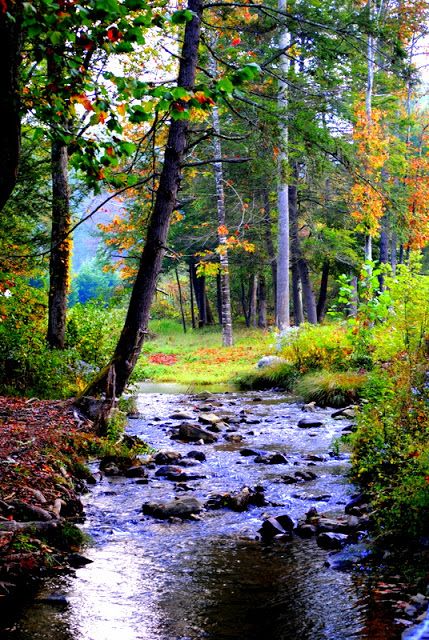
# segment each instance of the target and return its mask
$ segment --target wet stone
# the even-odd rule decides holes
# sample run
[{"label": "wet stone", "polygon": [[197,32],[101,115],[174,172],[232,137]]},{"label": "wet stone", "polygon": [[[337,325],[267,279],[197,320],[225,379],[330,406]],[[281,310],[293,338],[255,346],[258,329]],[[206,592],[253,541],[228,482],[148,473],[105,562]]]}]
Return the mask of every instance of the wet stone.
[{"label": "wet stone", "polygon": [[207,412],[209,413],[204,413],[200,414],[198,418],[199,422],[200,422],[205,425],[212,425],[221,422],[221,417],[213,413]]},{"label": "wet stone", "polygon": [[251,448],[244,448],[240,450],[240,454],[243,456],[247,457],[254,456],[262,456],[267,455],[266,451],[259,450]]},{"label": "wet stone", "polygon": [[348,535],[340,533],[327,532],[325,533],[320,533],[317,537],[317,545],[323,549],[330,550],[339,550],[344,547],[348,540]]},{"label": "wet stone", "polygon": [[317,527],[311,524],[305,523],[299,525],[296,530],[296,533],[299,537],[304,538],[310,538],[315,536],[317,532]]},{"label": "wet stone", "polygon": [[306,429],[309,428],[314,428],[319,427],[323,425],[323,422],[314,418],[302,418],[298,423],[297,427]]},{"label": "wet stone", "polygon": [[196,417],[195,416],[192,412],[181,411],[177,411],[170,415],[169,418],[175,420],[192,420]]},{"label": "wet stone", "polygon": [[187,458],[195,459],[201,462],[207,461],[206,460],[206,456],[204,452],[200,451],[193,451],[193,450],[189,452],[186,455]]},{"label": "wet stone", "polygon": [[197,442],[201,440],[205,443],[212,443],[217,441],[217,437],[213,434],[203,429],[196,425],[186,424],[187,423],[180,425],[179,430],[178,436],[181,440],[188,441],[193,441]]},{"label": "wet stone", "polygon": [[232,434],[226,434],[224,437],[226,441],[233,443],[238,443],[242,441],[243,441],[244,437],[240,434],[234,434],[236,433]]},{"label": "wet stone", "polygon": [[282,477],[282,481],[286,484],[294,484],[298,482],[298,480],[296,477],[289,475],[285,475],[283,476]]},{"label": "wet stone", "polygon": [[317,476],[316,474],[310,471],[299,471],[294,474],[297,480],[301,480],[306,482],[314,480],[318,477]]},{"label": "wet stone", "polygon": [[146,471],[143,466],[139,465],[135,465],[137,466],[128,467],[130,468],[126,469],[124,473],[125,477],[130,478],[142,478],[146,476]]},{"label": "wet stone", "polygon": [[154,460],[157,465],[177,464],[182,457],[181,453],[174,451],[160,451],[155,455]]},{"label": "wet stone", "polygon": [[258,455],[254,460],[255,463],[272,465],[279,464],[288,464],[288,461],[284,455],[278,452],[274,452],[274,453],[262,455]]},{"label": "wet stone", "polygon": [[170,465],[166,465],[162,466],[156,471],[155,476],[159,477],[163,477],[168,480],[175,481],[185,481],[199,479],[206,477],[204,475],[191,474],[184,472],[182,468]]},{"label": "wet stone", "polygon": [[188,519],[193,515],[201,512],[203,507],[202,503],[194,497],[187,496],[167,502],[148,502],[142,505],[142,510],[144,515],[149,515],[161,519],[175,518]]}]

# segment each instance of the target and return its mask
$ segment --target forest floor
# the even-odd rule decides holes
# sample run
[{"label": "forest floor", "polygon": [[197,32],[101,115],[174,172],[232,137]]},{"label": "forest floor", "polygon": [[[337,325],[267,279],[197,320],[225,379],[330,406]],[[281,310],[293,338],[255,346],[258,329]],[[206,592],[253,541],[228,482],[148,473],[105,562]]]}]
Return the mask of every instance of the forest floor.
[{"label": "forest floor", "polygon": [[140,358],[133,376],[134,381],[149,379],[155,382],[172,382],[192,386],[225,384],[230,382],[236,377],[254,368],[259,359],[272,351],[275,341],[274,333],[266,330],[242,327],[234,327],[234,345],[230,347],[223,347],[221,333],[219,327],[211,327],[200,329],[188,329],[186,335],[179,323],[162,321],[152,323],[150,328],[155,337],[144,344]]},{"label": "forest floor", "polygon": [[48,571],[57,569],[62,570],[68,566],[70,551],[77,549],[82,541],[80,531],[73,523],[81,520],[83,509],[77,492],[84,467],[77,452],[94,437],[84,432],[88,425],[75,416],[70,401],[49,401],[4,397],[0,397],[0,601],[14,591],[17,584],[28,581],[28,577],[42,575]]}]

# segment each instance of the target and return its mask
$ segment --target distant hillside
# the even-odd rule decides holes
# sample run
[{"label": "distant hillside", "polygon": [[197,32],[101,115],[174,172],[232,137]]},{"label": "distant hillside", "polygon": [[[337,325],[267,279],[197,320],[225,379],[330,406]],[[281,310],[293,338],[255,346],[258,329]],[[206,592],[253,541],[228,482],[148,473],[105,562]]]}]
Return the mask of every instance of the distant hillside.
[{"label": "distant hillside", "polygon": [[[74,235],[72,263],[72,270],[74,274],[78,273],[84,263],[96,256],[97,250],[100,243],[100,233],[98,227],[99,222],[105,224],[110,222],[115,215],[121,215],[124,209],[123,202],[113,199],[108,202],[89,219],[81,224],[75,231]],[[86,199],[82,202],[79,213],[79,217],[83,218],[108,196],[108,194],[103,194],[98,196]]]}]

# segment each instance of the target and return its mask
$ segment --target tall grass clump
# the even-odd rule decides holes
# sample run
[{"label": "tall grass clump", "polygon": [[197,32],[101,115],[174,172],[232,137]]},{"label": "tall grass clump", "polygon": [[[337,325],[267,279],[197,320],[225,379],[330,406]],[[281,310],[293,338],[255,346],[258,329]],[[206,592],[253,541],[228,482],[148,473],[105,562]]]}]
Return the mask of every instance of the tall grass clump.
[{"label": "tall grass clump", "polygon": [[299,379],[294,389],[295,393],[303,398],[305,402],[310,402],[314,401],[319,407],[332,407],[339,408],[357,402],[361,396],[366,380],[366,374],[353,371],[339,372],[325,371],[316,372],[308,374]]}]

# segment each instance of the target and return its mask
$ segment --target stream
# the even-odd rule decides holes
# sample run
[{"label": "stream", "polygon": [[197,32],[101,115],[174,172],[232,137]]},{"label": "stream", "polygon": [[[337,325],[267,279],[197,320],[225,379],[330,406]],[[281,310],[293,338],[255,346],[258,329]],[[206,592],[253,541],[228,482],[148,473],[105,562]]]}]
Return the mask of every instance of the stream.
[{"label": "stream", "polygon": [[[157,468],[150,470],[148,484],[122,477],[104,477],[84,496],[86,519],[83,528],[93,542],[83,553],[94,562],[70,575],[47,580],[35,600],[25,608],[6,637],[16,640],[340,640],[353,639],[400,640],[404,627],[395,623],[396,615],[388,599],[373,587],[387,575],[374,575],[365,561],[367,551],[363,542],[348,546],[337,555],[317,547],[315,538],[262,542],[257,532],[265,516],[287,514],[297,521],[312,507],[331,517],[340,516],[355,490],[346,479],[349,463],[347,453],[337,455],[333,442],[351,420],[334,420],[329,409],[316,409],[316,413],[304,413],[301,406],[283,394],[272,391],[242,393],[230,392],[215,393],[207,399],[181,392],[180,387],[143,386],[138,398],[138,418],[130,419],[127,433],[140,436],[156,450],[173,450],[185,455],[192,450],[204,451],[207,461],[183,468],[186,473],[204,476],[181,484],[154,475]],[[204,511],[199,519],[169,522],[142,515],[142,503],[192,495],[205,503],[212,493],[232,492],[259,485],[263,487],[269,506],[251,506],[245,513],[222,509]],[[170,418],[177,411],[191,412],[198,418],[201,407],[208,404],[230,424],[212,445],[187,444],[171,439],[171,430],[179,422]],[[284,454],[288,464],[256,464],[253,457],[239,454],[243,447]],[[281,477],[308,470],[317,475],[313,480],[286,484]],[[298,429],[299,420],[310,417],[320,419],[321,427]],[[244,436],[241,442],[228,442],[225,437],[231,434]]]}]

